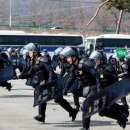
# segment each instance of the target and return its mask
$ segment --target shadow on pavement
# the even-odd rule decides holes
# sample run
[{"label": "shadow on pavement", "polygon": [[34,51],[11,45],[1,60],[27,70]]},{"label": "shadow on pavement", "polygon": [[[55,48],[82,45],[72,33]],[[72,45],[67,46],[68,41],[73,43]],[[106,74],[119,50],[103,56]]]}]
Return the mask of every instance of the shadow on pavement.
[{"label": "shadow on pavement", "polygon": [[32,88],[33,89],[29,88],[31,89],[28,88],[24,88],[26,89],[20,88],[16,89],[12,88],[11,91],[13,90],[17,91],[22,90],[35,90]]},{"label": "shadow on pavement", "polygon": [[[39,125],[46,125],[51,124],[55,124],[55,127],[78,127],[82,128],[78,130],[83,130],[82,127],[82,120],[76,120],[75,122],[69,121],[67,121],[59,123],[42,123]],[[96,120],[92,120],[91,123],[91,127],[95,127],[96,126],[100,127],[105,126],[113,126],[116,125],[114,126],[120,125],[115,122],[117,121],[104,121]],[[130,122],[127,122],[127,125],[130,125]]]},{"label": "shadow on pavement", "polygon": [[35,97],[32,95],[3,95],[5,96],[0,96],[0,98],[20,98],[31,97]]}]

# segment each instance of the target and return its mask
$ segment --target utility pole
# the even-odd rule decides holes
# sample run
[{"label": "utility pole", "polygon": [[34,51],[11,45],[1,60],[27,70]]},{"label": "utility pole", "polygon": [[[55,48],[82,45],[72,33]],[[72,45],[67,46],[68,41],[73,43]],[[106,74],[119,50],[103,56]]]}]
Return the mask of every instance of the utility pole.
[{"label": "utility pole", "polygon": [[10,5],[9,9],[10,7],[9,12],[10,10],[9,17],[9,27],[13,26],[12,25],[12,0],[10,0],[9,5],[10,3]]}]

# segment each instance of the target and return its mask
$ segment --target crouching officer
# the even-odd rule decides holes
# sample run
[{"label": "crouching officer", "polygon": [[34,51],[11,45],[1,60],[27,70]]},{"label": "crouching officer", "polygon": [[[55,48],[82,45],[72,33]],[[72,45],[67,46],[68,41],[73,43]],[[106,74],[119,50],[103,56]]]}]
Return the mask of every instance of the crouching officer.
[{"label": "crouching officer", "polygon": [[[8,83],[6,79],[8,76],[8,72],[9,70],[5,68],[8,68],[9,66],[13,67],[8,58],[7,54],[5,52],[1,52],[1,49],[0,51],[0,79],[1,77],[0,82],[0,86],[5,87],[6,87],[7,90],[10,91],[12,87],[11,83]],[[3,80],[4,78],[4,82]],[[13,77],[13,74],[12,75]]]},{"label": "crouching officer", "polygon": [[[93,59],[95,61],[96,65],[95,67],[100,81],[100,88],[101,90],[106,87],[118,81],[118,77],[115,70],[113,66],[107,63],[106,62],[104,53],[100,51],[95,51],[90,55],[90,59]],[[111,118],[116,119],[121,127],[125,128],[126,127],[127,117],[126,112],[121,108],[123,107],[115,103],[108,108],[106,108],[99,113],[101,117],[102,116],[105,116]]]}]

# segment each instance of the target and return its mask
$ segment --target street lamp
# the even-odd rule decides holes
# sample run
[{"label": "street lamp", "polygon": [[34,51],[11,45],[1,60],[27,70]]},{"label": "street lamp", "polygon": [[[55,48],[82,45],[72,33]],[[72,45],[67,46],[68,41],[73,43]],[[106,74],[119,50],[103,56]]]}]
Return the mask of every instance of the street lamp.
[{"label": "street lamp", "polygon": [[10,0],[10,8],[9,21],[9,27],[13,26],[12,25],[12,15],[11,17],[12,13],[11,11],[13,10],[11,9],[12,7],[11,3],[12,5],[12,1]]}]

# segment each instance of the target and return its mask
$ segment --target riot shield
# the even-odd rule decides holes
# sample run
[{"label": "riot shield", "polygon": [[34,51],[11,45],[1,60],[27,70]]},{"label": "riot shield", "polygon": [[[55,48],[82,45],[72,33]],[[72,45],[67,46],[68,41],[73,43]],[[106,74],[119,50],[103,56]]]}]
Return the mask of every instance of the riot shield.
[{"label": "riot shield", "polygon": [[124,79],[115,83],[110,86],[109,86],[97,93],[92,95],[93,96],[90,96],[84,100],[83,106],[83,110],[85,115],[85,118],[89,117],[94,114],[104,109],[105,108],[110,106],[117,101],[123,97],[127,96],[129,94],[130,90],[130,80],[129,78],[125,78],[127,79]]},{"label": "riot shield", "polygon": [[[36,88],[34,92],[34,106],[35,106],[41,103],[49,101],[58,97],[58,96],[62,96],[63,94],[64,88],[68,79],[69,79],[69,74],[67,74],[67,75],[61,78],[45,84],[44,85],[40,85],[37,87]],[[68,92],[71,93],[75,91],[77,89],[78,85],[78,78],[75,78],[75,79],[72,85],[69,89]]]}]

